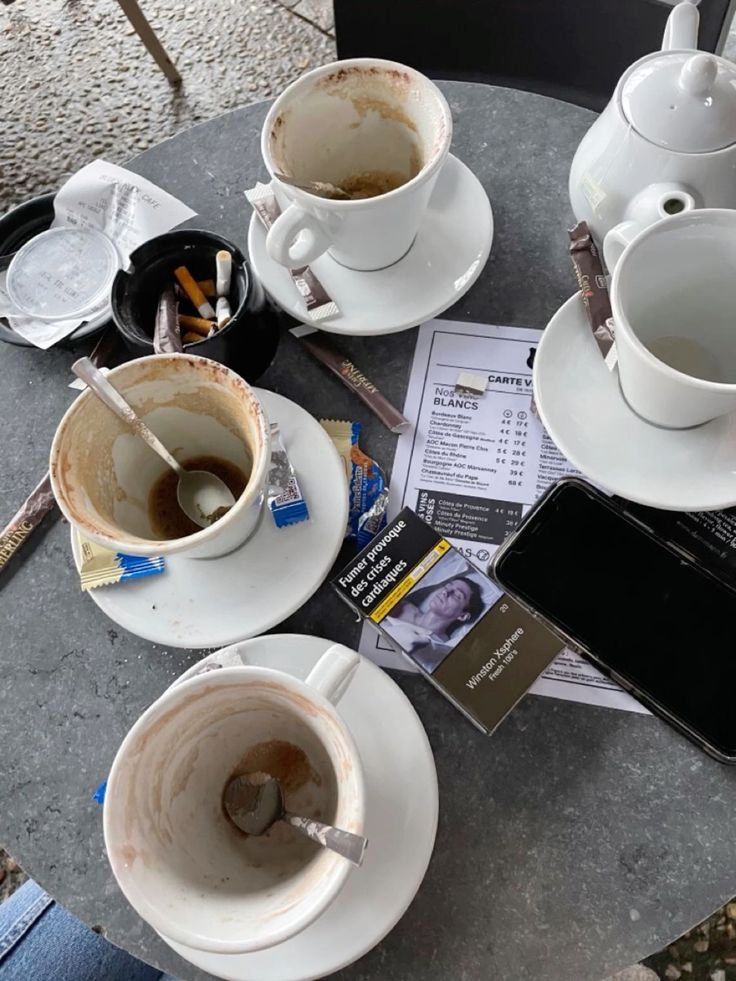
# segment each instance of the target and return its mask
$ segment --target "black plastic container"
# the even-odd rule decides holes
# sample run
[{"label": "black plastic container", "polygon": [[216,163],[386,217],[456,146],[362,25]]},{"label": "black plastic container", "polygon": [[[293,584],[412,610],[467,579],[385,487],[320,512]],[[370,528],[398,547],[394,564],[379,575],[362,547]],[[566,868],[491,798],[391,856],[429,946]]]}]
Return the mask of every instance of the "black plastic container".
[{"label": "black plastic container", "polygon": [[212,232],[193,229],[180,229],[150,240],[131,253],[129,270],[118,272],[112,286],[112,305],[113,319],[129,350],[136,356],[152,355],[155,318],[159,299],[165,288],[175,283],[174,269],[184,264],[196,280],[215,279],[216,252],[223,249],[230,252],[233,260],[231,286],[229,298],[232,315],[230,322],[211,337],[183,346],[186,352],[207,357],[225,364],[250,382],[257,380],[273,360],[278,345],[280,315],[267,299],[261,285],[250,273],[241,251],[231,242]]},{"label": "black plastic container", "polygon": [[[49,228],[54,218],[54,205],[55,191],[34,198],[15,207],[0,218],[0,257],[7,256],[17,251],[32,238]],[[59,342],[58,347],[68,347],[101,331],[109,324],[109,320],[99,320],[95,323],[84,323],[68,337]],[[0,318],[0,340],[20,346],[32,347],[30,343],[10,328],[5,318]]]}]

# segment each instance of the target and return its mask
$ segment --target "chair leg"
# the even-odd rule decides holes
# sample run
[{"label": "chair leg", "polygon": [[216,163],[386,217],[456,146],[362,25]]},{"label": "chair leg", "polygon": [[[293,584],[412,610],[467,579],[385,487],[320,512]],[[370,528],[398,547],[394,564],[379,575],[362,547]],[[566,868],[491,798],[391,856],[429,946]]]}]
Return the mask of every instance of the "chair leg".
[{"label": "chair leg", "polygon": [[182,81],[181,76],[141,10],[137,0],[117,0],[120,6],[149,52],[170,82],[177,83]]}]

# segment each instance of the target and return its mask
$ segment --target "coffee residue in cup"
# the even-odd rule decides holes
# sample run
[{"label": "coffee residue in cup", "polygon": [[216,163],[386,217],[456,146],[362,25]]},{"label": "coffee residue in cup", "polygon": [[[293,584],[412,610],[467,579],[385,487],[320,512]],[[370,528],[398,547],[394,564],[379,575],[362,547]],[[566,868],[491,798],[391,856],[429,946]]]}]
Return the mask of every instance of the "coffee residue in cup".
[{"label": "coffee residue in cup", "polygon": [[[229,822],[243,834],[246,834],[233,823],[225,805],[225,793],[230,782],[236,777],[257,774],[260,778],[271,777],[276,779],[280,784],[286,808],[294,807],[302,813],[307,813],[316,818],[321,817],[321,808],[317,806],[312,793],[309,789],[295,799],[294,795],[308,787],[321,787],[323,783],[322,777],[311,764],[305,752],[299,747],[285,740],[271,739],[254,745],[244,755],[229,776],[223,789],[222,802],[222,810]],[[288,840],[293,832],[286,835]]]},{"label": "coffee residue in cup", "polygon": [[354,174],[339,181],[339,186],[345,191],[351,195],[353,199],[364,199],[379,196],[394,190],[406,183],[414,177],[419,169],[408,175],[395,171],[372,170]]},{"label": "coffee residue in cup", "polygon": [[315,771],[305,753],[300,747],[283,740],[271,739],[252,746],[245,754],[229,778],[254,773],[265,773],[279,781],[285,794],[296,792],[310,781],[318,786],[323,782],[320,775]]},{"label": "coffee residue in cup", "polygon": [[[179,507],[177,496],[178,475],[172,470],[167,469],[150,489],[148,500],[148,512],[154,535],[160,540],[172,540],[188,536],[202,530]],[[247,486],[248,478],[241,469],[229,461],[217,457],[205,455],[189,458],[181,463],[185,470],[203,470],[220,478],[226,485],[237,501]]]}]

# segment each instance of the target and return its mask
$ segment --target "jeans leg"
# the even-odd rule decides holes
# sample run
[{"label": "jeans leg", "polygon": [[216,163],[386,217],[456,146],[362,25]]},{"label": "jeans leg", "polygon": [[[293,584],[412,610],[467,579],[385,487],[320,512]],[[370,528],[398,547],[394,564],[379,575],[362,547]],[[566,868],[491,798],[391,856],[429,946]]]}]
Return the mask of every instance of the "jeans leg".
[{"label": "jeans leg", "polygon": [[111,944],[57,904],[34,881],[28,881],[0,907],[0,981],[109,981],[162,981],[161,972]]}]

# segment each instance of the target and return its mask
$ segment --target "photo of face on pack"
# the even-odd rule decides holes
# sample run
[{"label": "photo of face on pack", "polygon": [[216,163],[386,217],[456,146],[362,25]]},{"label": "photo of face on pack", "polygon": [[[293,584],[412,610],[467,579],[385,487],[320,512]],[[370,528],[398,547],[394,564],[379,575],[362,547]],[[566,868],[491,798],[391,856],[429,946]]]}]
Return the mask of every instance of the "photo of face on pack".
[{"label": "photo of face on pack", "polygon": [[449,552],[418,582],[381,622],[381,627],[417,664],[432,673],[500,596],[501,592],[457,552]]}]

